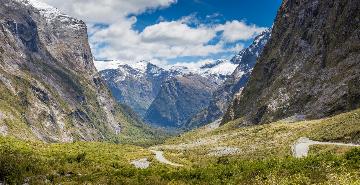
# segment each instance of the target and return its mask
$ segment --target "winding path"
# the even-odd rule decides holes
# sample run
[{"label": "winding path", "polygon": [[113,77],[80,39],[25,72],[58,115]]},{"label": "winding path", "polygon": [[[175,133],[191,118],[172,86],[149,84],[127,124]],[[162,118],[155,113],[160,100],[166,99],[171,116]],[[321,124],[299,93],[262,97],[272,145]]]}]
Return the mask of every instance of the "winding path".
[{"label": "winding path", "polygon": [[300,138],[293,146],[292,148],[293,156],[297,158],[300,158],[305,157],[308,155],[309,147],[312,145],[330,145],[343,146],[356,147],[360,147],[360,145],[352,144],[339,143],[329,142],[323,142],[313,141],[308,138]]},{"label": "winding path", "polygon": [[166,164],[177,167],[182,167],[183,165],[175,163],[172,162],[166,159],[163,155],[163,151],[150,150],[151,152],[155,154],[155,156],[156,160],[157,160],[161,163]]}]

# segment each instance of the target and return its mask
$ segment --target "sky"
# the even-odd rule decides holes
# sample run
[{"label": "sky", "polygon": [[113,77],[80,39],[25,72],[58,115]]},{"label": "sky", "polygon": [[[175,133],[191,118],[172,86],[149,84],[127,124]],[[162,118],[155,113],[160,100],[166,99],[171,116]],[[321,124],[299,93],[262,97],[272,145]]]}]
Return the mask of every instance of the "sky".
[{"label": "sky", "polygon": [[119,60],[115,62],[96,62],[96,66],[101,69],[112,68],[119,63],[132,63],[144,60],[163,66],[178,64],[200,63],[218,59],[229,59],[251,43],[254,37],[272,25],[278,9],[282,0],[60,0],[39,0],[59,9],[63,12],[76,18],[84,20],[87,24],[90,44],[96,60]]}]

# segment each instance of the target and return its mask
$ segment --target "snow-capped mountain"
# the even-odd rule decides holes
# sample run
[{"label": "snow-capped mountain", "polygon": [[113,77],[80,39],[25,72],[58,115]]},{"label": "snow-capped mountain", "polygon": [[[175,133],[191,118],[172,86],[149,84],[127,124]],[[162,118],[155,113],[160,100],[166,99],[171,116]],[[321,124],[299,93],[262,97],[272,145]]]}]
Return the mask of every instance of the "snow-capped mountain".
[{"label": "snow-capped mountain", "polygon": [[36,9],[46,20],[48,23],[53,24],[57,24],[58,26],[65,27],[70,29],[79,30],[83,29],[85,25],[83,21],[79,20],[78,20],[63,13],[59,10],[45,3],[41,2],[37,0],[15,0],[15,1],[23,4],[28,7],[32,7]]},{"label": "snow-capped mountain", "polygon": [[129,70],[134,72],[138,75],[146,75],[146,73],[150,73],[153,75],[160,74],[166,71],[172,76],[192,74],[196,74],[204,77],[208,77],[217,78],[218,83],[221,83],[231,76],[232,74],[239,65],[230,60],[222,59],[218,59],[220,60],[209,61],[203,64],[190,66],[186,65],[180,65],[168,66],[160,67],[147,61],[142,61],[134,63],[126,63],[119,61],[95,61],[96,67],[101,71],[105,71],[100,67],[105,65],[103,63],[107,63],[111,64],[106,68],[116,69],[124,72],[123,75],[121,78],[126,78],[126,75],[134,75],[134,73],[125,72]]},{"label": "snow-capped mountain", "polygon": [[148,62],[143,61],[133,64],[125,64],[119,65],[117,69],[109,69],[101,71],[100,74],[106,82],[118,102],[125,104],[129,106],[137,113],[141,116],[143,116],[150,105],[155,98],[159,91],[162,83],[172,77],[177,75],[177,73],[173,73],[167,70],[161,68]]},{"label": "snow-capped mountain", "polygon": [[[177,77],[181,77],[189,75],[193,75],[197,76],[203,80],[205,78],[217,87],[221,85],[233,72],[236,69],[237,65],[232,63],[228,60],[216,60],[218,61],[208,62],[202,65],[198,65],[198,67],[178,66],[173,66],[166,69],[162,68],[147,61],[142,61],[130,64],[122,63],[119,61],[109,61],[113,64],[119,64],[116,69],[109,69],[101,71],[100,73],[107,83],[116,99],[120,102],[128,105],[136,111],[140,116],[144,116],[146,111],[159,92],[163,83],[168,80]],[[100,60],[95,63],[101,62]],[[103,62],[109,62],[108,60]]]},{"label": "snow-capped mountain", "polygon": [[229,78],[214,92],[209,105],[207,108],[201,111],[191,119],[189,120],[185,127],[190,128],[201,126],[205,124],[210,123],[216,120],[221,118],[224,114],[229,104],[232,100],[235,94],[239,93],[244,87],[248,81],[252,71],[255,65],[258,58],[261,54],[264,48],[271,36],[271,29],[268,29],[255,38],[252,44],[247,48],[241,51],[229,61],[232,64],[238,64],[235,70]]},{"label": "snow-capped mountain", "polygon": [[219,84],[224,82],[227,78],[231,76],[231,75],[237,67],[238,66],[237,64],[225,59],[218,59],[220,60],[209,61],[203,64],[199,65],[193,65],[190,67],[186,65],[178,65],[172,66],[169,70],[173,72],[176,72],[183,75],[190,74],[196,74],[206,78],[210,78],[217,82]]},{"label": "snow-capped mountain", "polygon": [[[188,128],[193,128],[215,118],[219,118],[227,107],[227,103],[240,88],[244,86],[255,64],[257,59],[270,36],[270,29],[256,37],[252,45],[240,52],[230,60],[217,60],[200,63],[180,64],[169,66],[159,67],[147,61],[142,61],[130,64],[117,61],[111,61],[110,64],[118,64],[117,68],[104,70],[100,72],[118,101],[128,105],[147,121],[157,125],[167,126],[166,124],[182,128],[187,121]],[[194,115],[208,106],[210,101],[210,108],[215,115]],[[196,109],[188,109],[186,105],[190,105]],[[169,109],[172,109],[175,115],[170,115]],[[193,84],[197,84],[198,88],[194,88]],[[157,123],[160,119],[163,123]]]}]

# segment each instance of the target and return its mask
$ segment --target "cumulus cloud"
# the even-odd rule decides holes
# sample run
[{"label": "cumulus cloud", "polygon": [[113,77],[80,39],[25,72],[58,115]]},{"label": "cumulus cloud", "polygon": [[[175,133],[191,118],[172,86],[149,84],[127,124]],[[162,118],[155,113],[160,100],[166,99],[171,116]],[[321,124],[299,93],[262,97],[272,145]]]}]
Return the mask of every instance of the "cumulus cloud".
[{"label": "cumulus cloud", "polygon": [[247,40],[254,37],[264,31],[265,31],[266,28],[257,27],[256,25],[248,25],[244,22],[241,22],[237,20],[233,20],[235,21],[227,22],[223,25],[219,25],[216,29],[216,30],[221,31],[223,31],[223,39],[228,42],[235,42],[241,40]]},{"label": "cumulus cloud", "polygon": [[119,19],[125,17],[130,14],[139,14],[149,10],[153,10],[161,8],[165,8],[177,2],[177,0],[39,0],[57,8],[72,16],[79,18],[89,23],[99,22],[104,23],[111,23],[119,21]]},{"label": "cumulus cloud", "polygon": [[216,33],[214,30],[210,30],[204,27],[192,28],[188,26],[188,25],[178,21],[173,21],[171,22],[161,22],[158,24],[146,27],[141,34],[143,41],[148,42],[154,42],[165,43],[170,44],[174,46],[179,45],[186,45],[203,44],[215,37]]},{"label": "cumulus cloud", "polygon": [[[244,46],[241,44],[236,44],[232,47],[226,47],[228,43],[234,43],[238,41],[245,41],[250,39],[265,29],[236,20],[227,22],[223,24],[217,23],[206,24],[197,19],[196,14],[185,16],[178,20],[170,21],[160,18],[158,23],[145,27],[143,31],[138,31],[133,28],[137,21],[136,15],[151,10],[168,7],[177,2],[176,0],[92,0],[40,0],[60,9],[70,15],[81,19],[87,22],[90,39],[90,43],[96,58],[101,59],[115,59],[124,62],[136,62],[142,60],[150,60],[155,63],[166,65],[167,60],[179,57],[209,57],[210,55],[219,54],[226,52],[237,52]],[[100,69],[112,67],[118,63],[113,64],[109,63],[97,63],[96,66]],[[208,44],[216,38],[217,42]],[[203,62],[196,62],[199,66]],[[212,16],[220,16],[218,15],[209,15]]]}]

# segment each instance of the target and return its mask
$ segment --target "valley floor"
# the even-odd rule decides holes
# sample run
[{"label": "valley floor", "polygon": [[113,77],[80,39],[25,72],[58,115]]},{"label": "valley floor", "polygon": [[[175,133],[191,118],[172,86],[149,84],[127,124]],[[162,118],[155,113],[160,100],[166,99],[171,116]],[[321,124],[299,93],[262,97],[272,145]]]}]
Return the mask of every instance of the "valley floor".
[{"label": "valley floor", "polygon": [[219,127],[213,125],[204,127],[167,140],[164,144],[147,148],[130,145],[119,145],[108,143],[83,142],[64,144],[46,144],[39,142],[28,142],[6,137],[0,137],[0,182],[11,184],[138,184],[264,184],[360,184],[360,113],[360,109],[351,112],[342,114],[329,118],[318,120],[296,122],[282,121],[266,125],[246,127],[241,127],[241,119],[229,123],[223,126]]}]

